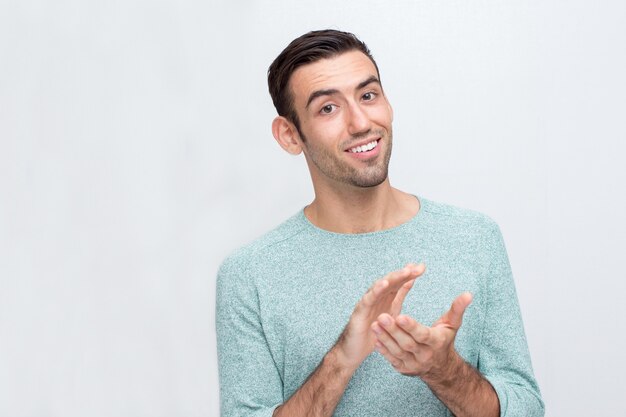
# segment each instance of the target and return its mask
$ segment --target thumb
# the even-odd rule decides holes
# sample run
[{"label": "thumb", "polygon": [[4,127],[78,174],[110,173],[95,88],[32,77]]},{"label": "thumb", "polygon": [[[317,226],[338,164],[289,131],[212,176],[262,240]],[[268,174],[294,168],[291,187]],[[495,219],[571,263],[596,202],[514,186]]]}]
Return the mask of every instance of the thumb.
[{"label": "thumb", "polygon": [[437,324],[446,324],[455,330],[459,329],[462,323],[462,319],[465,311],[467,307],[472,303],[473,297],[471,293],[467,292],[457,297],[453,302],[450,309],[438,320]]}]

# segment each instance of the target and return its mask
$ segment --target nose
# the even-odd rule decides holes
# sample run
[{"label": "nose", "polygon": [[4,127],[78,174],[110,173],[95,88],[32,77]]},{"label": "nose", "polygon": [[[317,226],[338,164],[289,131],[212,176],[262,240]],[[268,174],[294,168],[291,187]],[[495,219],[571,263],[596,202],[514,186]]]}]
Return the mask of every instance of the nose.
[{"label": "nose", "polygon": [[353,103],[349,108],[348,117],[348,130],[349,134],[353,135],[357,135],[368,131],[371,129],[371,122],[369,117],[365,110],[357,103]]}]

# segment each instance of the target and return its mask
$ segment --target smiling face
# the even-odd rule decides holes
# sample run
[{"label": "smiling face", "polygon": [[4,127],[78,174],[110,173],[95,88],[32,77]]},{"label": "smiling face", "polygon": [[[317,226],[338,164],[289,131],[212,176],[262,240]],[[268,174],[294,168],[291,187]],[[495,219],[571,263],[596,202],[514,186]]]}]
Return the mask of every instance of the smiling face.
[{"label": "smiling face", "polygon": [[300,124],[300,130],[296,129],[296,141],[304,153],[314,182],[339,183],[360,187],[371,187],[381,184],[387,177],[392,145],[392,110],[383,92],[375,66],[367,56],[359,51],[350,51],[328,59],[324,59],[299,67],[293,74],[289,82],[295,108]]}]

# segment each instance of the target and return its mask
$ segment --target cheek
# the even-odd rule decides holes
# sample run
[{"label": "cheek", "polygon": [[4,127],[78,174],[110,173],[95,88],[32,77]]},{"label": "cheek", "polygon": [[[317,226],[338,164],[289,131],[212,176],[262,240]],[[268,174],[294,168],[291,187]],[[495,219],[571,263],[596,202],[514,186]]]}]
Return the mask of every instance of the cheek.
[{"label": "cheek", "polygon": [[379,105],[370,109],[369,113],[371,120],[383,126],[387,126],[390,125],[393,119],[393,112],[390,106],[386,103]]},{"label": "cheek", "polygon": [[329,145],[345,137],[346,124],[340,114],[336,117],[314,122],[307,125],[304,132],[307,138],[312,137],[317,143]]}]

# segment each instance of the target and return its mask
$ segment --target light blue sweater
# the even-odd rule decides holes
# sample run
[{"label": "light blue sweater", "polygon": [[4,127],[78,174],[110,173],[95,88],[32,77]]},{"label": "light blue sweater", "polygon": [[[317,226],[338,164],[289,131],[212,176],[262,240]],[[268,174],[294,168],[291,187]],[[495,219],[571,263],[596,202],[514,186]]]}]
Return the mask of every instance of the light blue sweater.
[{"label": "light blue sweater", "polygon": [[[222,417],[243,416],[268,417],[300,387],[334,343],[346,324],[356,303],[376,279],[409,263],[425,262],[427,270],[416,282],[404,303],[403,312],[429,326],[448,309],[453,299],[464,291],[470,291],[475,297],[465,314],[463,324],[457,335],[455,346],[460,355],[483,374],[494,387],[500,400],[502,416],[543,416],[543,404],[532,370],[520,312],[505,247],[498,226],[485,215],[419,198],[422,205],[417,215],[408,222],[389,230],[359,234],[339,234],[321,230],[310,223],[301,211],[272,231],[228,257],[219,270],[217,281],[217,307],[216,316]],[[398,374],[379,353],[374,352],[363,363],[353,376],[335,412],[335,416],[428,417],[452,415],[420,379]]]}]

